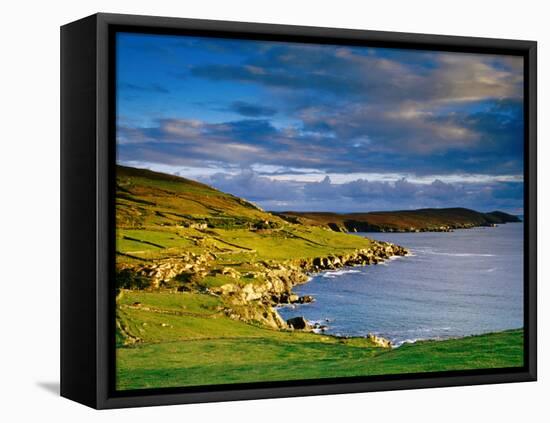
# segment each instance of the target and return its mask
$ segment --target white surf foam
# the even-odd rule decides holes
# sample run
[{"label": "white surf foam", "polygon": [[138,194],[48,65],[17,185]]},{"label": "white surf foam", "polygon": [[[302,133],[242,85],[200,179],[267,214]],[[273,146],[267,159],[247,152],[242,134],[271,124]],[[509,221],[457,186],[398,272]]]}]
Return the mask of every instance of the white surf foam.
[{"label": "white surf foam", "polygon": [[439,255],[449,256],[460,257],[493,257],[496,255],[492,254],[488,254],[470,253],[456,253],[436,252],[430,252],[430,254]]},{"label": "white surf foam", "polygon": [[361,271],[359,270],[353,269],[349,269],[347,270],[342,270],[328,271],[321,274],[321,277],[326,278],[332,279],[346,274],[357,273],[361,273]]}]

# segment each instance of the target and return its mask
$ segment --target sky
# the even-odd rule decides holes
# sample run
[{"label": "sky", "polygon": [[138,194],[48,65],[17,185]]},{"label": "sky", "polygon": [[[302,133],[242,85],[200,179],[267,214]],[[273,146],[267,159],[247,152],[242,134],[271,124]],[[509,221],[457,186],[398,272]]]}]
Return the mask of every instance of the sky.
[{"label": "sky", "polygon": [[357,212],[413,209],[429,207],[466,207],[481,211],[500,210],[523,215],[523,58],[511,56],[474,54],[198,37],[121,33],[117,34],[117,163],[155,170],[197,180],[253,202],[267,210]]}]

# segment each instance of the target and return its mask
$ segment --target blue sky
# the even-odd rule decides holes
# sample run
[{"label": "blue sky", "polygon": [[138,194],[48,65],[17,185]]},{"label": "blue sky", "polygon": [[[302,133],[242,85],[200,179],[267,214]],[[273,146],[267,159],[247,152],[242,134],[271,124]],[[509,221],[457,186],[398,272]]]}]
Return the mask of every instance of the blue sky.
[{"label": "blue sky", "polygon": [[500,210],[523,214],[523,65],[521,57],[437,52],[194,37],[121,33],[117,37],[117,163],[167,172],[197,180],[255,202],[267,210],[318,210],[348,212],[461,206],[483,211]]}]

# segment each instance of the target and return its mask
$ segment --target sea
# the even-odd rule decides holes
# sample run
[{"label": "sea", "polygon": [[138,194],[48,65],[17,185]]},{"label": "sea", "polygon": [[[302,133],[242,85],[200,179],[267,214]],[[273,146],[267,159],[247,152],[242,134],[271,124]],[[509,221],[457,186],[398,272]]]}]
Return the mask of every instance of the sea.
[{"label": "sea", "polygon": [[354,235],[398,244],[410,250],[410,255],[390,259],[381,264],[340,269],[314,274],[309,282],[293,288],[298,295],[313,295],[315,302],[301,305],[296,304],[280,307],[279,312],[284,319],[303,315],[311,323],[325,328],[321,332],[341,336],[365,336],[370,333],[389,339],[394,346],[426,339],[447,339],[523,327],[523,223],[509,223],[496,226],[456,230],[452,232],[394,233],[358,233]]}]

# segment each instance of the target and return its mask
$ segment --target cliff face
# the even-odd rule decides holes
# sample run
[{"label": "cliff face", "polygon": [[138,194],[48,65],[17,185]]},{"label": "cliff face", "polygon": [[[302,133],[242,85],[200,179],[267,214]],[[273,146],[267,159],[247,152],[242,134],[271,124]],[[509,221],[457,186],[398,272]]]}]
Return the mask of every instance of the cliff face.
[{"label": "cliff face", "polygon": [[274,212],[277,216],[293,222],[326,227],[335,231],[350,232],[403,232],[448,231],[467,228],[489,226],[511,222],[521,222],[518,217],[499,211],[483,213],[463,208],[446,208],[444,209],[427,209],[396,211],[340,214],[320,212]]}]

